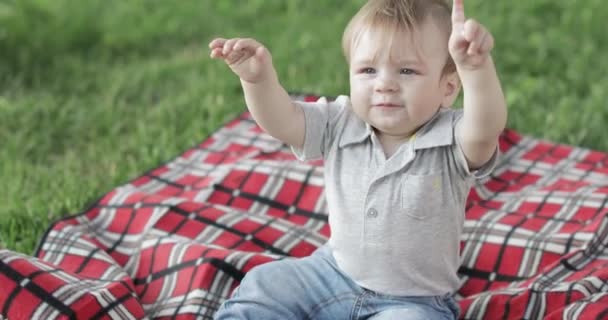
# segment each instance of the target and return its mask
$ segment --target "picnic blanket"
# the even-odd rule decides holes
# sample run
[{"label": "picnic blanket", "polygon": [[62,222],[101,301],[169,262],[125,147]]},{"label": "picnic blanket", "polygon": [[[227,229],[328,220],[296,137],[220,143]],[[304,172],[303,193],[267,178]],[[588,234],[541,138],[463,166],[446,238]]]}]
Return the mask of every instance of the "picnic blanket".
[{"label": "picnic blanket", "polygon": [[[41,239],[34,257],[0,249],[0,319],[209,319],[248,271],[258,265],[280,259],[306,256],[325,243],[330,234],[323,184],[323,162],[298,162],[286,146],[263,133],[246,111],[200,143],[168,162],[112,190],[81,213],[55,222]],[[460,273],[464,283],[458,294],[463,319],[608,319],[608,154],[528,137],[507,129],[500,138],[501,160],[493,174],[477,182],[468,197],[461,251],[463,261]],[[299,96],[298,99],[315,100],[312,96]]]}]

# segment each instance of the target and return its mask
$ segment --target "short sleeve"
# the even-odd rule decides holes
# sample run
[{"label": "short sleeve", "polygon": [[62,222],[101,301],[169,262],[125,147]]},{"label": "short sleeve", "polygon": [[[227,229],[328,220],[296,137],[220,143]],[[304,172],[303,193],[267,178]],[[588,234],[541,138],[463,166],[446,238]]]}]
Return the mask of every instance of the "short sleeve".
[{"label": "short sleeve", "polygon": [[291,147],[292,151],[297,158],[302,161],[311,160],[322,158],[333,141],[335,137],[335,124],[337,120],[337,116],[341,113],[345,106],[345,97],[342,96],[329,103],[325,97],[320,98],[315,102],[309,102],[295,101],[296,106],[300,107],[303,111],[305,118],[305,136],[302,148]]}]

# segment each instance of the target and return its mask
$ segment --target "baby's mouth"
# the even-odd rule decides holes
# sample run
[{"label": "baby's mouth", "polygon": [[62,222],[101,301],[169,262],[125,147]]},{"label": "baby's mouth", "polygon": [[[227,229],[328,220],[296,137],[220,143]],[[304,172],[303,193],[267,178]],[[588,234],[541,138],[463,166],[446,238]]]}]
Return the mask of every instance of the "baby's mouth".
[{"label": "baby's mouth", "polygon": [[397,108],[401,107],[401,105],[392,103],[376,103],[378,104],[373,104],[374,107],[393,108]]}]

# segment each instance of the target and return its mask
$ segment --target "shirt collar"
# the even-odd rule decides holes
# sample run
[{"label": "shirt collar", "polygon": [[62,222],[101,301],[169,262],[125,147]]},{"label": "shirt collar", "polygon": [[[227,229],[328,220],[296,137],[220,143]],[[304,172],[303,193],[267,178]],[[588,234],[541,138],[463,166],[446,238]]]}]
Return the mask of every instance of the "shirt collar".
[{"label": "shirt collar", "polygon": [[414,150],[450,145],[453,143],[453,120],[455,112],[448,108],[440,108],[431,119],[416,132],[416,137],[414,141]]},{"label": "shirt collar", "polygon": [[[453,144],[453,118],[454,112],[447,108],[440,108],[431,119],[420,128],[415,134],[413,141],[415,150],[435,147],[449,145]],[[345,126],[339,141],[339,147],[342,148],[352,144],[361,143],[370,137],[373,132],[372,127],[357,117],[351,112]]]},{"label": "shirt collar", "polygon": [[345,123],[345,127],[340,138],[339,144],[339,148],[342,148],[352,144],[360,143],[364,141],[370,137],[373,132],[372,126],[357,117],[354,113],[350,112],[349,117]]}]

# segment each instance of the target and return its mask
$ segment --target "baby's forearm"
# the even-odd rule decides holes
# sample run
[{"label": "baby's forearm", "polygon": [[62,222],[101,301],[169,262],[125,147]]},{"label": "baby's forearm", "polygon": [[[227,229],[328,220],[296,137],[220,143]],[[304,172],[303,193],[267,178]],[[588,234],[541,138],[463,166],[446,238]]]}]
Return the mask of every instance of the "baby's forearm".
[{"label": "baby's forearm", "polygon": [[464,94],[464,109],[463,122],[462,126],[466,133],[467,138],[480,144],[488,144],[495,143],[498,136],[505,127],[507,118],[507,110],[504,96],[491,55],[482,66],[474,70],[458,70],[459,75],[461,80]]},{"label": "baby's forearm", "polygon": [[259,126],[272,136],[290,145],[299,147],[303,144],[304,136],[304,116],[302,111],[293,102],[284,88],[281,86],[275,72],[259,82],[253,83],[242,80],[241,81],[247,106],[253,117]]}]

